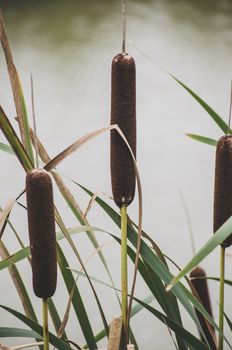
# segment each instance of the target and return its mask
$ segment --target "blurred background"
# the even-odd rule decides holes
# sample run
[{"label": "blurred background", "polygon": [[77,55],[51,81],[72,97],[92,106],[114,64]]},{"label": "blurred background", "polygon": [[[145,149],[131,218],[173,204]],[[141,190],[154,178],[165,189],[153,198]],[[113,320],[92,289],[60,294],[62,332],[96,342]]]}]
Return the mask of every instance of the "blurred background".
[{"label": "blurred background", "polygon": [[[212,214],[215,148],[189,139],[185,134],[191,132],[217,139],[223,134],[206,113],[155,61],[177,77],[197,93],[227,121],[229,108],[232,52],[232,4],[230,0],[142,0],[128,0],[127,35],[127,51],[134,56],[137,67],[137,102],[138,162],[143,188],[143,227],[152,237],[164,252],[180,266],[186,264],[192,256],[188,222],[183,203],[183,198],[188,209],[197,250],[212,236]],[[122,27],[121,2],[117,0],[80,0],[52,1],[0,0],[14,59],[21,78],[31,121],[30,74],[33,74],[38,137],[42,140],[50,155],[54,156],[87,132],[109,125],[110,117],[110,79],[112,57],[121,51]],[[111,194],[109,163],[109,133],[90,142],[67,159],[58,167],[59,171],[95,192],[100,191]],[[140,347],[148,349],[175,349],[165,326],[143,311],[132,320],[132,325]],[[24,188],[25,175],[16,158],[0,152],[1,178],[0,204],[4,206],[9,198],[15,198]],[[15,110],[4,58],[2,50],[0,56],[0,103],[15,127]],[[100,243],[108,243],[103,249],[117,286],[120,286],[120,248],[104,233],[97,234]],[[23,311],[8,273],[1,270],[1,304]],[[78,283],[86,304],[96,333],[103,328],[91,291],[85,279],[80,277]],[[96,284],[108,321],[120,313],[114,293],[105,287]],[[118,234],[118,230],[95,204],[88,217],[91,224]],[[12,221],[26,245],[28,241],[25,209],[16,205],[11,215]],[[202,264],[209,276],[219,276],[219,250],[215,250]],[[79,225],[57,191],[55,191],[56,202],[68,227]],[[87,264],[88,273],[107,282],[107,276],[98,258],[94,256]],[[93,253],[93,249],[84,233],[74,238],[83,260]],[[81,345],[84,341],[75,318],[73,313],[67,331],[70,339]],[[55,297],[61,314],[65,311],[67,294],[60,276]],[[90,199],[67,179],[66,182],[84,211]],[[218,318],[218,282],[209,282],[215,318]],[[0,311],[0,325],[25,327],[4,311]],[[26,262],[19,262],[19,267],[26,284],[31,291],[31,273]],[[8,228],[4,234],[4,241],[12,253],[19,249],[13,238],[12,233]],[[70,259],[70,265],[77,269],[81,268],[66,243],[61,244]],[[139,278],[135,295],[143,299],[148,292]],[[137,198],[128,210],[129,215],[137,221]],[[226,286],[226,307],[229,317],[232,304],[229,291]],[[27,340],[2,339],[8,347]],[[227,278],[232,279],[231,258],[227,257]],[[196,333],[195,327],[186,315],[185,324],[187,329]],[[40,301],[32,297],[36,310],[41,313]],[[0,142],[6,142],[1,133]],[[105,199],[114,206],[112,201]]]}]

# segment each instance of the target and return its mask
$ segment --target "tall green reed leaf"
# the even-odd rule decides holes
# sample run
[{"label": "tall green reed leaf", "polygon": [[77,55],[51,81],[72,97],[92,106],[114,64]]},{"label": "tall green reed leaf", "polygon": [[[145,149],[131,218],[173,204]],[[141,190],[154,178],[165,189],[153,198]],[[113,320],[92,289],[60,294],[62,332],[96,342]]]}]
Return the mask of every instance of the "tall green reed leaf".
[{"label": "tall green reed leaf", "polygon": [[168,287],[168,289],[172,288],[173,286],[191,270],[197,265],[208,255],[219,245],[228,237],[229,237],[231,233],[232,223],[232,217],[231,217],[222,225],[220,229],[218,229],[214,235],[208,240],[198,252],[181,271],[175,278],[173,278]]},{"label": "tall green reed leaf", "polygon": [[223,132],[223,133],[227,133],[228,131],[228,125],[212,108],[200,97],[192,90],[186,85],[174,76],[175,75],[169,74],[172,78],[186,90],[206,111],[209,115],[219,127]]},{"label": "tall green reed leaf", "polygon": [[9,120],[6,115],[1,106],[0,107],[0,127],[5,136],[13,150],[17,156],[18,159],[23,167],[25,171],[29,171],[33,169],[33,165],[22,144],[14,130]]},{"label": "tall green reed leaf", "polygon": [[[15,310],[10,308],[3,305],[0,305],[0,307],[8,312],[13,315],[20,320],[38,334],[42,337],[43,333],[43,327],[41,326],[36,322],[32,320],[26,316],[19,312]],[[50,344],[55,345],[53,346],[60,350],[72,350],[72,349],[67,343],[62,340],[58,338],[53,334],[49,332],[49,336]]]},{"label": "tall green reed leaf", "polygon": [[207,144],[211,146],[215,146],[216,148],[217,142],[217,141],[213,139],[203,136],[202,136],[195,134],[194,134],[189,133],[185,135],[192,139],[198,141],[202,143]]},{"label": "tall green reed leaf", "polygon": [[[57,243],[58,263],[65,283],[69,294],[73,291],[73,295],[72,302],[76,316],[78,320],[82,330],[83,334],[88,345],[90,349],[96,349],[97,347],[94,336],[89,319],[82,300],[81,295],[78,289],[74,278],[71,271],[70,271],[68,263],[63,253],[58,244]],[[73,290],[74,287],[74,292]]]},{"label": "tall green reed leaf", "polygon": [[15,154],[11,147],[8,145],[1,142],[0,143],[0,150],[6,153],[13,155],[15,155]]},{"label": "tall green reed leaf", "polygon": [[6,338],[4,337],[10,338],[8,337],[31,338],[39,338],[40,336],[39,334],[31,330],[28,330],[19,328],[1,327],[0,328],[0,338]]},{"label": "tall green reed leaf", "polygon": [[232,332],[232,322],[229,318],[225,312],[223,312],[224,315],[226,320],[231,332]]},{"label": "tall green reed leaf", "polygon": [[228,133],[228,126],[227,124],[213,109],[199,96],[190,88],[179,79],[168,71],[160,64],[155,60],[147,54],[140,48],[131,41],[129,41],[144,57],[157,66],[166,74],[167,74],[173,79],[189,93],[201,106],[209,115],[224,133]]}]

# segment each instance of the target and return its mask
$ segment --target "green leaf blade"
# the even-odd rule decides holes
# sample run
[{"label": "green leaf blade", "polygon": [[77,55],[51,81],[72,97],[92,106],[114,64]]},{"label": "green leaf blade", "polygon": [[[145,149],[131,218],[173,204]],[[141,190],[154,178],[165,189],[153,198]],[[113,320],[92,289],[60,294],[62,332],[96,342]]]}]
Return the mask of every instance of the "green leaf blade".
[{"label": "green leaf blade", "polygon": [[205,144],[216,147],[217,145],[217,141],[214,139],[199,135],[195,134],[194,134],[189,133],[185,135],[192,139]]}]

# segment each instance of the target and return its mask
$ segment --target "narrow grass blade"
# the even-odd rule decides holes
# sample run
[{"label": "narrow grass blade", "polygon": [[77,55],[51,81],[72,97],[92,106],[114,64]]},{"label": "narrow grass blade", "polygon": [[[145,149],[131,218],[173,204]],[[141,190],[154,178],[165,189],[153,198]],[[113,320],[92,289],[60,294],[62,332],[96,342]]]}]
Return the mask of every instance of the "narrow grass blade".
[{"label": "narrow grass blade", "polygon": [[28,338],[39,338],[40,336],[39,334],[31,330],[22,329],[18,328],[2,327],[0,327],[0,338],[11,337]]},{"label": "narrow grass blade", "polygon": [[[13,315],[20,320],[38,334],[42,337],[43,333],[43,328],[36,322],[27,317],[19,312],[15,310],[10,308],[3,305],[0,305],[0,307],[8,312]],[[72,350],[72,348],[66,343],[62,340],[58,338],[53,334],[49,332],[49,338],[50,344],[55,345],[53,346],[60,350]]]},{"label": "narrow grass blade", "polygon": [[217,143],[218,142],[214,139],[213,139],[203,136],[195,134],[194,134],[189,133],[185,135],[192,139],[208,145],[216,147]]},{"label": "narrow grass blade", "polygon": [[19,77],[15,66],[13,60],[13,58],[10,47],[5,28],[3,18],[0,12],[0,37],[2,46],[5,56],[6,61],[14,99],[19,124],[22,143],[26,150],[33,164],[33,154],[32,147],[30,139],[28,121],[26,109],[25,102],[21,85]]},{"label": "narrow grass blade", "polygon": [[192,90],[186,85],[173,75],[172,74],[168,74],[179,84],[196,100],[206,111],[214,121],[225,134],[228,132],[228,126],[227,124],[214,110],[202,99]]},{"label": "narrow grass blade", "polygon": [[72,292],[74,286],[74,289],[72,301],[72,302],[76,316],[78,320],[82,330],[83,334],[88,345],[90,349],[96,349],[97,347],[91,325],[89,321],[88,316],[83,303],[81,296],[74,279],[72,273],[69,269],[69,266],[67,261],[61,249],[57,243],[58,262],[61,272],[69,294]]},{"label": "narrow grass blade", "polygon": [[[33,307],[26,289],[19,272],[15,265],[11,265],[9,268],[9,272],[11,276],[17,291],[20,298],[25,311],[26,315],[36,321],[37,319],[36,315],[34,311]],[[3,259],[8,259],[6,258],[10,255],[7,249],[2,241],[0,241],[0,254]]]},{"label": "narrow grass blade", "polygon": [[28,171],[33,169],[33,164],[30,159],[25,150],[25,149],[20,141],[11,124],[1,106],[0,107],[0,127],[5,136],[13,150],[17,156],[18,159],[22,165],[25,171]]},{"label": "narrow grass blade", "polygon": [[223,312],[224,316],[225,316],[226,320],[231,332],[232,332],[232,322],[229,318],[225,312]]},{"label": "narrow grass blade", "polygon": [[181,271],[171,282],[167,288],[169,290],[183,277],[196,266],[210,253],[219,245],[231,234],[232,230],[232,217],[230,217],[226,222],[226,223],[222,225],[220,229],[218,229],[214,235],[209,239],[199,251],[190,261]]},{"label": "narrow grass blade", "polygon": [[30,256],[30,251],[29,247],[25,247],[27,248],[21,249],[21,250],[17,252],[12,255],[11,255],[5,259],[1,261],[0,262],[0,270],[2,270],[6,268],[9,268],[11,265],[16,263]]},{"label": "narrow grass blade", "polygon": [[[220,282],[220,278],[216,277],[202,277],[202,279],[212,280],[215,281]],[[230,286],[232,286],[232,281],[227,279],[224,280],[225,284],[226,284]]]},{"label": "narrow grass blade", "polygon": [[6,153],[13,155],[15,155],[15,154],[11,147],[8,145],[1,142],[0,143],[0,150]]},{"label": "narrow grass blade", "polygon": [[188,345],[192,346],[196,350],[210,350],[209,346],[203,343],[189,332],[165,315],[161,313],[157,310],[138,299],[136,297],[135,300],[139,303],[146,309],[154,315],[162,322],[166,325],[176,333],[177,333],[185,340]]},{"label": "narrow grass blade", "polygon": [[169,72],[161,65],[148,55],[144,52],[131,41],[129,42],[145,57],[154,64],[160,68],[163,72],[167,74],[172,78],[190,94],[206,111],[210,116],[223,132],[225,135],[228,131],[228,126],[227,124],[213,109],[202,99],[191,89],[185,84],[179,80],[179,79]]}]

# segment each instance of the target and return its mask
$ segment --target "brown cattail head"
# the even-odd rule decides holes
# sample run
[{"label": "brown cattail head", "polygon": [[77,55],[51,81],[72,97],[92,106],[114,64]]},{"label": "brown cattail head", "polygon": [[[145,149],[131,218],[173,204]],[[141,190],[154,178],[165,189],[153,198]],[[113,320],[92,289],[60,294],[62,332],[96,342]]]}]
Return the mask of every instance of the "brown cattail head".
[{"label": "brown cattail head", "polygon": [[[216,154],[215,177],[214,200],[214,232],[218,230],[229,218],[232,214],[232,135],[223,135],[219,140],[217,144]],[[229,247],[232,243],[232,233],[221,245],[225,247]]]},{"label": "brown cattail head", "polygon": [[57,277],[57,267],[56,242],[53,196],[52,182],[49,174],[44,170],[33,170],[26,175],[26,191],[27,199],[28,221],[30,244],[32,259],[33,289],[36,296],[45,299],[50,297],[55,293]]},{"label": "brown cattail head", "polygon": [[[134,58],[127,54],[117,54],[112,61],[112,76],[111,99],[111,124],[117,124],[125,136],[136,158],[136,75]],[[129,151],[126,145],[119,134],[115,130],[111,130],[111,175],[112,189],[114,200],[117,206],[121,208],[124,205],[128,206],[133,200],[135,192],[135,171],[133,161]]]},{"label": "brown cattail head", "polygon": [[[207,280],[203,278],[206,277],[206,273],[205,273],[204,269],[198,266],[192,270],[190,274],[191,282],[195,290],[193,293],[193,295],[196,290],[197,294],[196,296],[200,300],[202,304],[209,314],[213,317],[212,315],[212,311],[209,293],[207,281]],[[207,323],[207,322],[202,314],[196,309],[195,309],[197,317],[201,325],[202,329],[209,344],[211,349],[216,350],[215,331],[211,324]],[[202,335],[203,334],[200,334],[202,341],[205,341]],[[209,326],[211,330],[211,332],[210,333]]]}]

